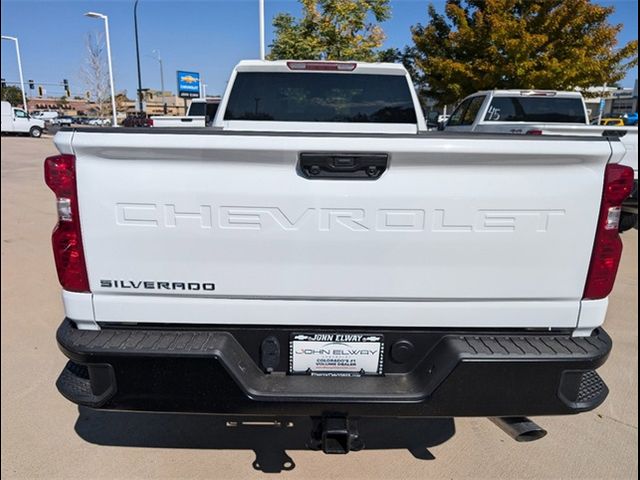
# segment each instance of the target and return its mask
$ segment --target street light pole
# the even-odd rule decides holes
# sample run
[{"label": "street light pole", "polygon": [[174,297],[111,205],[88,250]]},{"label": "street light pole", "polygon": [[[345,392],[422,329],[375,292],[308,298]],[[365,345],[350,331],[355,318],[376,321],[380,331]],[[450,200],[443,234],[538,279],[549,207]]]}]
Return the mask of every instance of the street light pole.
[{"label": "street light pole", "polygon": [[167,105],[165,97],[164,77],[163,72],[163,62],[160,55],[160,52],[157,50],[152,51],[156,54],[156,59],[159,63],[160,68],[161,86],[161,93],[162,97],[164,114],[168,113],[167,112]]},{"label": "street light pole", "polygon": [[93,18],[100,18],[104,20],[105,26],[105,36],[107,51],[108,68],[109,72],[110,88],[111,95],[112,115],[112,126],[117,128],[117,113],[116,108],[115,93],[112,64],[110,42],[108,16],[99,13],[93,12],[88,12],[84,15]]},{"label": "street light pole", "polygon": [[265,38],[264,9],[264,0],[259,0],[259,25],[260,47],[260,60],[265,60]]},{"label": "street light pole", "polygon": [[139,48],[138,30],[137,15],[137,8],[139,0],[135,0],[134,7],[134,25],[135,35],[136,53],[137,69],[138,89],[137,93],[138,101],[138,107],[140,112],[144,111],[143,110],[143,97],[141,77],[140,59]]},{"label": "street light pole", "polygon": [[600,103],[599,107],[599,111],[597,119],[597,124],[600,125],[603,115],[603,111],[606,104],[605,96],[606,94],[607,84],[606,82],[603,84]]},{"label": "street light pole", "polygon": [[23,75],[21,63],[21,57],[19,47],[19,43],[17,37],[14,37],[2,35],[1,39],[7,40],[14,41],[16,47],[17,59],[19,74],[22,95],[24,111],[28,113],[28,108],[27,104],[25,91],[24,86]]}]

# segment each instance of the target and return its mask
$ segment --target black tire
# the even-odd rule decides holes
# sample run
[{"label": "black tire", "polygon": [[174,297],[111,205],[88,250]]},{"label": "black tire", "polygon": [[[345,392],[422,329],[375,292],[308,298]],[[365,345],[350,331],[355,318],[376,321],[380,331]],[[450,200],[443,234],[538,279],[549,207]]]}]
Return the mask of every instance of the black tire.
[{"label": "black tire", "polygon": [[620,220],[619,229],[620,233],[622,233],[633,228],[638,229],[638,215],[630,213],[623,212]]},{"label": "black tire", "polygon": [[35,127],[34,125],[29,131],[29,135],[34,138],[40,138],[42,135],[42,129],[39,127]]}]

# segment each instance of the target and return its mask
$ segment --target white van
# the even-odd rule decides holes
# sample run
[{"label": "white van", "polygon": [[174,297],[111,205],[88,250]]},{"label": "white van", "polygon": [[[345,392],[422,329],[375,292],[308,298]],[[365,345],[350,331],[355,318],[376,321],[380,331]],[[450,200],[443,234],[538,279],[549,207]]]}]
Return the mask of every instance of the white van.
[{"label": "white van", "polygon": [[45,123],[43,120],[31,118],[25,110],[12,107],[10,103],[2,100],[1,105],[1,133],[27,133],[31,136],[37,138],[41,137],[42,133],[45,128]]},{"label": "white van", "polygon": [[59,113],[55,111],[34,111],[36,112],[31,112],[30,116],[35,119],[37,119],[45,121],[51,121],[59,117]]}]

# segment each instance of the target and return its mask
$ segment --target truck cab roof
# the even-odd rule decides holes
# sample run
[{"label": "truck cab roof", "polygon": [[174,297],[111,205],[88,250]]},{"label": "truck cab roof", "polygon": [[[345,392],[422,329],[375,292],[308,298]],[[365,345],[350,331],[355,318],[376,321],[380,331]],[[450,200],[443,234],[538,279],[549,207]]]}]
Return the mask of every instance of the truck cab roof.
[{"label": "truck cab roof", "polygon": [[543,97],[552,97],[575,98],[582,98],[582,93],[575,91],[542,90],[540,89],[506,89],[500,90],[494,89],[496,90],[485,90],[476,92],[468,97],[491,94],[495,97],[499,96],[504,97],[518,96],[527,97],[534,97],[538,96]]},{"label": "truck cab roof", "polygon": [[332,73],[375,74],[404,75],[408,72],[402,64],[387,63],[352,62],[338,61],[310,60],[280,60],[276,61],[258,60],[244,60],[239,62],[235,68],[237,72],[252,71],[275,72],[297,72]]}]

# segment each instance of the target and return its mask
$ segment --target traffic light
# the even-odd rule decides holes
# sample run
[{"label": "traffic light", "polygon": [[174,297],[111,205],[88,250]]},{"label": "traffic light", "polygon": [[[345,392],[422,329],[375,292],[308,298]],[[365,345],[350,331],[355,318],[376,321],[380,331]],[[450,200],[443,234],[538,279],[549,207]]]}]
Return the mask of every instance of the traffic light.
[{"label": "traffic light", "polygon": [[28,80],[29,88],[30,90],[34,90],[35,88],[34,80]]},{"label": "traffic light", "polygon": [[42,97],[43,95],[44,90],[42,86],[40,84],[38,87],[38,96]]},{"label": "traffic light", "polygon": [[67,79],[63,79],[63,84],[66,96],[69,97],[71,96],[69,85],[69,83]]}]

